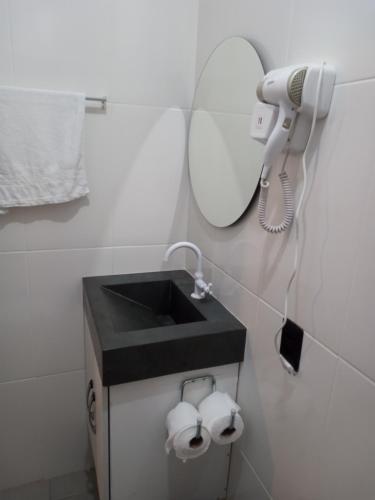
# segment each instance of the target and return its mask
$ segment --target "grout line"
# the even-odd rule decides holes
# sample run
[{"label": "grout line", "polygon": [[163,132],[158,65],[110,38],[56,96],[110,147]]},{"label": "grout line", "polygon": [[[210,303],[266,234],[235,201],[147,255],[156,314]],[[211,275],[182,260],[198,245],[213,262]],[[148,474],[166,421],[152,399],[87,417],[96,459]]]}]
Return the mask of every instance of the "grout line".
[{"label": "grout line", "polygon": [[289,58],[290,58],[292,34],[293,25],[293,21],[295,13],[295,0],[290,0],[289,12],[288,27],[288,33],[286,46],[285,57],[285,65],[288,65]]},{"label": "grout line", "polygon": [[375,82],[375,77],[364,77],[359,79],[344,81],[346,82],[340,82],[335,84],[336,87],[340,87],[345,86],[358,84]]},{"label": "grout line", "polygon": [[15,64],[15,58],[14,41],[13,30],[12,13],[11,0],[7,0],[8,20],[8,32],[9,40],[11,51],[11,61],[13,77],[13,83],[14,83],[16,79]]},{"label": "grout line", "polygon": [[337,383],[337,379],[339,363],[339,358],[337,358],[337,359],[334,371],[333,379],[331,385],[327,408],[325,417],[324,418],[323,432],[325,435],[326,431],[327,433],[329,416],[331,412],[334,391]]},{"label": "grout line", "polygon": [[172,243],[158,243],[156,244],[151,244],[123,245],[106,246],[88,247],[78,247],[66,248],[38,249],[32,249],[14,250],[0,251],[0,255],[25,254],[48,253],[68,252],[72,251],[103,250],[108,250],[125,249],[129,248],[134,249],[134,248],[165,247]]},{"label": "grout line", "polygon": [[8,380],[0,382],[0,386],[7,384],[11,384],[20,383],[36,380],[38,380],[50,377],[56,377],[56,376],[68,374],[73,373],[84,372],[85,370],[84,368],[81,368],[77,369],[69,370],[43,375],[39,375],[31,377],[19,379]]},{"label": "grout line", "polygon": [[249,467],[252,471],[256,478],[266,494],[269,499],[269,500],[273,500],[272,496],[270,494],[254,468],[249,460],[241,448],[240,450],[239,450],[242,457],[245,462]]},{"label": "grout line", "polygon": [[339,361],[340,361],[345,365],[350,368],[357,373],[357,375],[361,376],[368,382],[375,387],[375,380],[371,379],[371,378],[356,367],[351,363],[344,358],[340,357],[339,356]]},{"label": "grout line", "polygon": [[125,101],[115,100],[117,99],[112,100],[111,98],[107,97],[106,105],[111,105],[131,107],[148,109],[150,108],[159,110],[180,111],[189,112],[193,109],[191,107],[187,107],[174,105],[158,105],[146,104],[130,103]]},{"label": "grout line", "polygon": [[192,78],[192,85],[193,89],[191,106],[193,107],[193,103],[195,98],[195,93],[197,85],[197,66],[198,52],[199,44],[200,22],[200,17],[201,3],[199,0],[196,2],[195,25],[194,23],[195,30],[194,43],[193,41],[194,49],[193,47],[194,55],[193,59]]}]

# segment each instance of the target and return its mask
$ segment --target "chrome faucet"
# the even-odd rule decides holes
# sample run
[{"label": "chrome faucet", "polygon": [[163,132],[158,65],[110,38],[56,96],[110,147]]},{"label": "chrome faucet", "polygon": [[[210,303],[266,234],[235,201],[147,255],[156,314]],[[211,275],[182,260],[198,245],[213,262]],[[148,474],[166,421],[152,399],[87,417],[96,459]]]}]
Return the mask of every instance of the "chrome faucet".
[{"label": "chrome faucet", "polygon": [[191,297],[195,299],[200,300],[205,298],[207,294],[212,296],[212,283],[207,283],[203,280],[202,263],[202,253],[198,246],[190,242],[179,242],[170,246],[167,250],[164,257],[164,261],[168,261],[171,254],[176,250],[180,248],[188,248],[194,251],[197,257],[197,269],[194,274],[195,282],[194,290],[191,294]]}]

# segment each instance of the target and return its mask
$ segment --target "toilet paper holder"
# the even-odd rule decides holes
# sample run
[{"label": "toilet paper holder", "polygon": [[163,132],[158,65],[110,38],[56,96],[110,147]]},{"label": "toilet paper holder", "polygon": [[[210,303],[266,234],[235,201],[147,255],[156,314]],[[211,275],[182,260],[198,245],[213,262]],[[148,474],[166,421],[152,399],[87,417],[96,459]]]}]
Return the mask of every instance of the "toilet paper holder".
[{"label": "toilet paper holder", "polygon": [[192,383],[194,383],[198,381],[203,381],[210,380],[211,382],[211,391],[212,393],[216,391],[216,380],[214,376],[212,375],[205,375],[203,376],[195,377],[183,380],[181,384],[180,401],[182,402],[184,399],[184,394],[186,386]]},{"label": "toilet paper holder", "polygon": [[238,412],[234,409],[232,409],[231,412],[231,418],[229,426],[223,431],[224,435],[227,434],[232,434],[235,430],[235,421],[237,413]]},{"label": "toilet paper holder", "polygon": [[[185,389],[187,385],[194,383],[198,381],[204,381],[209,380],[211,383],[211,393],[215,392],[216,388],[216,378],[212,375],[205,375],[203,376],[195,377],[184,380],[181,384],[180,401],[183,402],[184,398]],[[200,446],[203,440],[201,435],[202,429],[202,418],[198,416],[197,421],[197,428],[195,437],[191,441],[191,447]],[[234,416],[233,418],[233,424],[234,422]]]}]

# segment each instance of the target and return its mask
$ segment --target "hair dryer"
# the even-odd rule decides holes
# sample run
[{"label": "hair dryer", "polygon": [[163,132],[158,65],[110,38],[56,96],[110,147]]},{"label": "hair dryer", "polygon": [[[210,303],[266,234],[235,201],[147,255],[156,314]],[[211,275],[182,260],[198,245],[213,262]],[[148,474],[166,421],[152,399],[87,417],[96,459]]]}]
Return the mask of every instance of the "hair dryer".
[{"label": "hair dryer", "polygon": [[[287,67],[270,71],[258,85],[256,93],[260,102],[256,105],[252,119],[251,135],[255,139],[265,143],[264,162],[261,177],[261,186],[263,190],[268,188],[267,180],[270,170],[275,163],[278,156],[284,149],[288,142],[288,151],[297,153],[305,150],[310,134],[313,118],[318,119],[325,117],[329,110],[333,92],[335,77],[335,73],[333,69],[324,65],[301,65]],[[283,222],[277,226],[271,226],[265,222],[266,194],[261,192],[259,207],[259,217],[262,227],[271,233],[278,233],[285,230],[290,224],[293,219],[294,209],[294,201],[286,172],[282,171],[280,175],[284,196],[285,214]]]},{"label": "hair dryer", "polygon": [[262,174],[262,179],[267,179],[269,172],[277,157],[283,150],[287,142],[295,120],[297,112],[296,110],[301,104],[303,84],[306,74],[306,67],[294,69],[285,68],[269,72],[261,82],[257,85],[257,96],[260,101],[277,106],[279,108],[277,121],[273,130],[267,141],[264,157],[264,164]]}]

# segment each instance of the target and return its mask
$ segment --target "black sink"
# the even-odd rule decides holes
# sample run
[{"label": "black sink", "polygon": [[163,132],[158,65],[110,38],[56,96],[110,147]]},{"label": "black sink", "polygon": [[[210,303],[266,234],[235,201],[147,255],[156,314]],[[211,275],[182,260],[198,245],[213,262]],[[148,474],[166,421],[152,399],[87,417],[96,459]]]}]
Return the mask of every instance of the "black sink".
[{"label": "black sink", "polygon": [[103,383],[106,386],[170,374],[239,362],[243,360],[246,334],[246,328],[214,298],[210,296],[204,300],[194,300],[190,295],[194,287],[194,279],[185,271],[164,271],[166,272],[130,274],[83,278],[85,311]]},{"label": "black sink", "polygon": [[108,294],[111,299],[108,304],[112,311],[111,314],[115,331],[120,333],[130,330],[140,330],[170,325],[189,323],[200,321],[206,321],[204,317],[192,304],[171,280],[166,280],[162,281],[154,281],[143,283],[132,283],[103,286],[103,290]]}]

